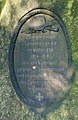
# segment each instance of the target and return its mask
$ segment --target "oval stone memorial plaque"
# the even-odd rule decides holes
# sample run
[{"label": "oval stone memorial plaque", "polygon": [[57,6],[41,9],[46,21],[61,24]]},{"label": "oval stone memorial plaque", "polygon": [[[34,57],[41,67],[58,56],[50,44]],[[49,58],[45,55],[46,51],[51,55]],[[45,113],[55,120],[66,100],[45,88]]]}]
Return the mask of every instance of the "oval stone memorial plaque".
[{"label": "oval stone memorial plaque", "polygon": [[23,16],[19,21],[14,31],[10,46],[9,53],[9,62],[10,74],[12,82],[17,94],[22,101],[28,105],[35,111],[42,113],[47,111],[50,110],[51,106],[54,108],[54,106],[61,102],[70,88],[71,84],[70,80],[71,80],[73,72],[72,73],[71,66],[72,63],[71,58],[71,54],[69,46],[68,35],[65,27],[63,23],[59,18],[59,17],[49,10],[40,8],[38,8],[30,11]]}]

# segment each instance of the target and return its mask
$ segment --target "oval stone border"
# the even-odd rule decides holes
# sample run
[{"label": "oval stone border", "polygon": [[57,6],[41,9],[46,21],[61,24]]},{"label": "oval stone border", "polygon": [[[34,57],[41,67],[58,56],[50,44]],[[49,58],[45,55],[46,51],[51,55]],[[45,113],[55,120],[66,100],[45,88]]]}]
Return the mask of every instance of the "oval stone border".
[{"label": "oval stone border", "polygon": [[[72,56],[71,52],[70,47],[68,36],[68,34],[65,26],[63,22],[58,16],[54,14],[55,13],[45,8],[36,8],[29,11],[29,12],[22,16],[20,20],[19,20],[17,25],[15,29],[10,43],[9,52],[9,66],[11,81],[14,88],[17,94],[21,100],[23,102],[33,108],[34,106],[38,108],[42,107],[41,106],[35,105],[34,101],[33,104],[28,97],[27,99],[26,96],[24,96],[20,88],[19,87],[15,74],[14,65],[14,50],[16,41],[20,30],[24,23],[33,16],[37,15],[38,14],[43,14],[48,15],[54,18],[60,25],[63,31],[65,37],[67,49],[68,55],[68,67],[71,67],[72,61]],[[63,100],[65,98],[62,98],[62,102]],[[58,102],[60,102],[59,100]]]}]

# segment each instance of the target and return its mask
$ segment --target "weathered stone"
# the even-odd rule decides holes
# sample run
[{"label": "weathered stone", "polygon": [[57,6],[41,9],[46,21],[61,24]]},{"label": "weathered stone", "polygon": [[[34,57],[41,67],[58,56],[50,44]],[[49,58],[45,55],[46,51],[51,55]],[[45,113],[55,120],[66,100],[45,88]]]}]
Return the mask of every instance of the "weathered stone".
[{"label": "weathered stone", "polygon": [[39,109],[43,109],[39,112],[43,112],[48,111],[49,107],[53,104],[56,104],[61,101],[68,92],[68,91],[71,86],[70,82],[73,74],[72,70],[71,72],[71,76],[69,78],[68,74],[72,64],[71,53],[69,45],[68,35],[65,27],[63,22],[52,12],[46,9],[42,8],[43,9],[38,8],[29,12],[20,19],[16,28],[14,32],[10,46],[9,55],[9,62],[11,78],[15,89],[21,100],[28,104],[30,107],[34,107],[34,110]]}]

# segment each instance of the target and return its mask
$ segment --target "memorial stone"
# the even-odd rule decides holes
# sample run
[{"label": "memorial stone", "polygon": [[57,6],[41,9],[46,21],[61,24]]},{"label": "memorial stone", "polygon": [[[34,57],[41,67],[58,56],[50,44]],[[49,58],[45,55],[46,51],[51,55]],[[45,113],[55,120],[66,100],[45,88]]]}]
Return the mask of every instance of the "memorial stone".
[{"label": "memorial stone", "polygon": [[53,104],[56,104],[64,99],[64,97],[70,88],[70,81],[73,73],[69,74],[71,66],[71,54],[69,44],[68,35],[64,24],[60,18],[55,14],[51,11],[44,8],[37,8],[32,10],[27,13],[19,20],[17,25],[14,31],[10,46],[9,53],[9,58],[10,74],[12,82],[17,94],[22,101],[28,105],[35,111],[40,113],[43,112],[48,111]]}]

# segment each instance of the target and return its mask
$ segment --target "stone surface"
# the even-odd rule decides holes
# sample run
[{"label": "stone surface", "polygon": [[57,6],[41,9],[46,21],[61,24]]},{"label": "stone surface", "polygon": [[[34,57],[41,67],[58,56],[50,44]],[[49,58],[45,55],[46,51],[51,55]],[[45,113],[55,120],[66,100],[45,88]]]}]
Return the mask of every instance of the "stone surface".
[{"label": "stone surface", "polygon": [[[71,68],[72,61],[71,58],[70,50],[69,46],[69,42],[66,29],[63,22],[53,13],[46,9],[35,9],[27,14],[23,17],[22,17],[17,25],[12,38],[10,46],[9,55],[9,61],[10,71],[12,82],[17,94],[20,98],[23,101],[31,107],[34,107],[34,112],[36,108],[44,108],[43,113],[47,111],[48,113],[48,109],[52,109],[50,107],[53,103],[53,106],[57,104],[57,102],[62,102],[62,100],[69,90],[70,86],[71,86],[70,82],[73,74],[72,71],[70,76],[68,79],[69,68]],[[21,30],[20,28],[21,25]]]},{"label": "stone surface", "polygon": [[[67,1],[61,0],[47,0],[47,3],[46,0],[41,0],[34,2],[31,0],[30,1],[26,0],[6,0],[6,2],[4,7],[2,10],[0,17],[0,59],[1,57],[0,62],[0,120],[46,120],[44,119],[51,120],[64,120],[62,119],[69,120],[77,120],[78,118],[78,102],[77,104],[78,98],[78,49],[77,51],[78,47],[78,1],[76,0],[65,0]],[[39,115],[34,115],[34,113],[29,110],[28,107],[23,105],[17,97],[13,88],[11,84],[9,76],[8,61],[8,47],[11,37],[11,35],[13,32],[15,25],[21,16],[34,6],[39,6],[39,5],[50,8],[52,10],[60,16],[64,21],[68,31],[71,45],[73,61],[75,65],[74,66],[76,69],[76,78],[69,96],[61,105],[58,109],[53,112],[49,113],[46,117],[42,117]],[[35,67],[36,66],[32,67],[35,68]]]}]

